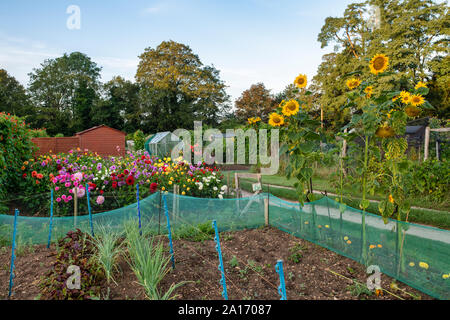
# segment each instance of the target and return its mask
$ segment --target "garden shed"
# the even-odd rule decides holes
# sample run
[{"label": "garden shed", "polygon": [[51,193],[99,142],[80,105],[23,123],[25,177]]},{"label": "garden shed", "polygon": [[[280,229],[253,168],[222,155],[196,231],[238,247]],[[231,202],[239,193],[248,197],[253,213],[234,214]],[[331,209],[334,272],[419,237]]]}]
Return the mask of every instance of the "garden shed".
[{"label": "garden shed", "polygon": [[99,125],[83,131],[76,133],[76,136],[80,137],[80,147],[82,150],[87,149],[90,151],[97,152],[101,156],[112,156],[110,155],[125,156],[125,147],[126,133],[116,129],[109,127],[105,125]]},{"label": "garden shed", "polygon": [[160,158],[170,156],[172,149],[176,146],[182,142],[179,137],[172,133],[168,131],[169,132],[160,132],[150,136],[145,143],[145,150],[152,156],[156,156]]}]

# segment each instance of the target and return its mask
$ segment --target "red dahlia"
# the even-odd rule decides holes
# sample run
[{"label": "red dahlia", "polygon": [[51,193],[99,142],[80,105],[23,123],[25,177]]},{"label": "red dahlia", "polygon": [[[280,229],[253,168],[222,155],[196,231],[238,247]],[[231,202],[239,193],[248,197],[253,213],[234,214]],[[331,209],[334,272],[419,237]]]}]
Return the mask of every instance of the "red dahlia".
[{"label": "red dahlia", "polygon": [[134,177],[131,175],[127,177],[126,180],[127,185],[133,185],[135,181]]}]

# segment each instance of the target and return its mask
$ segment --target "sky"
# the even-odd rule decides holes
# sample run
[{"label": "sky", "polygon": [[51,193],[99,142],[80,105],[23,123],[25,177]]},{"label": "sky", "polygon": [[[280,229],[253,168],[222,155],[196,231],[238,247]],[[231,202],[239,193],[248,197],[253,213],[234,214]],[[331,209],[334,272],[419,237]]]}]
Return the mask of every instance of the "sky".
[{"label": "sky", "polygon": [[[220,77],[225,83],[232,102],[254,83],[262,82],[273,93],[279,93],[300,74],[306,74],[310,80],[314,76],[323,55],[332,51],[332,46],[321,49],[317,37],[327,16],[342,16],[346,6],[356,0],[220,0],[167,0],[161,1],[140,0],[1,0],[0,5],[0,66],[25,86],[29,83],[29,73],[46,59],[55,58],[74,51],[85,53],[102,68],[101,80],[105,82],[118,75],[133,81],[140,56],[147,47],[155,48],[163,41],[171,40],[188,45],[197,54],[204,65],[212,65],[220,71]],[[72,22],[73,11],[66,11],[72,5],[78,6],[80,13],[80,29],[69,29],[66,22]]]}]

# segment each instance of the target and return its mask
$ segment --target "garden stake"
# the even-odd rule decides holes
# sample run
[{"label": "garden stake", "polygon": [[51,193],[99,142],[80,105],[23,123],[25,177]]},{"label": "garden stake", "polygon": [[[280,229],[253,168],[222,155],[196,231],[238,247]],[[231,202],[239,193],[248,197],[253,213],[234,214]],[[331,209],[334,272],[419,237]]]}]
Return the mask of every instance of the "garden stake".
[{"label": "garden stake", "polygon": [[279,300],[287,300],[286,295],[285,281],[284,277],[283,268],[283,262],[282,260],[278,260],[276,265],[275,268],[276,271],[279,275],[280,280],[280,284],[278,288],[278,292],[281,296],[281,299]]},{"label": "garden stake", "polygon": [[53,219],[53,189],[51,189],[51,197],[50,214],[49,230],[48,241],[47,248],[51,247],[50,246],[51,239],[51,235]]},{"label": "garden stake", "polygon": [[159,192],[159,207],[158,224],[158,235],[160,235],[161,218],[161,214],[162,202],[162,198],[161,189]]},{"label": "garden stake", "polygon": [[175,268],[174,253],[172,241],[172,238],[171,229],[169,216],[167,202],[165,194],[163,197],[165,210],[165,213],[167,221],[168,234],[170,247],[170,252],[171,256],[172,266],[173,270]]},{"label": "garden stake", "polygon": [[88,210],[89,214],[89,218],[91,231],[92,237],[94,237],[94,232],[93,228],[92,215],[90,203],[90,195],[89,188],[88,184],[86,184],[87,198]]},{"label": "garden stake", "polygon": [[140,203],[139,200],[139,183],[136,185],[137,191],[136,195],[137,199],[137,209],[139,224],[139,231],[141,236],[142,236],[141,221]]},{"label": "garden stake", "polygon": [[224,268],[223,264],[222,255],[220,244],[219,234],[217,226],[216,220],[213,220],[212,225],[215,230],[215,237],[214,239],[216,243],[216,249],[218,253],[219,259],[219,264],[218,268],[221,272],[221,278],[219,282],[220,282],[223,288],[222,295],[226,301],[227,300],[228,300],[227,290],[225,276]]},{"label": "garden stake", "polygon": [[77,202],[78,196],[78,187],[76,187],[72,190],[74,190],[74,228],[78,227],[77,226],[77,222],[78,208]]},{"label": "garden stake", "polygon": [[15,209],[14,223],[13,230],[12,248],[11,255],[10,275],[9,288],[9,289],[8,297],[10,297],[12,293],[13,279],[15,277],[14,272],[15,267],[14,262],[16,257],[15,254],[16,237],[17,225],[17,219],[19,214],[19,210]]}]

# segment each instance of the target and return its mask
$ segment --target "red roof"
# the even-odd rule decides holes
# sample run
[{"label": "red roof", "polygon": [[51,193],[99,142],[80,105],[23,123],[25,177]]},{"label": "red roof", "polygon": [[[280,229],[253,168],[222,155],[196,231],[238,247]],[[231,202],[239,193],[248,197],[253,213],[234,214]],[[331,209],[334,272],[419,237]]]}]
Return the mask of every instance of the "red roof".
[{"label": "red roof", "polygon": [[102,127],[105,127],[116,131],[124,135],[126,135],[126,133],[121,131],[117,129],[115,129],[105,125],[98,125],[100,126],[96,126],[89,129],[87,129],[83,131],[76,133],[76,135],[81,135],[88,132],[98,129]]}]

